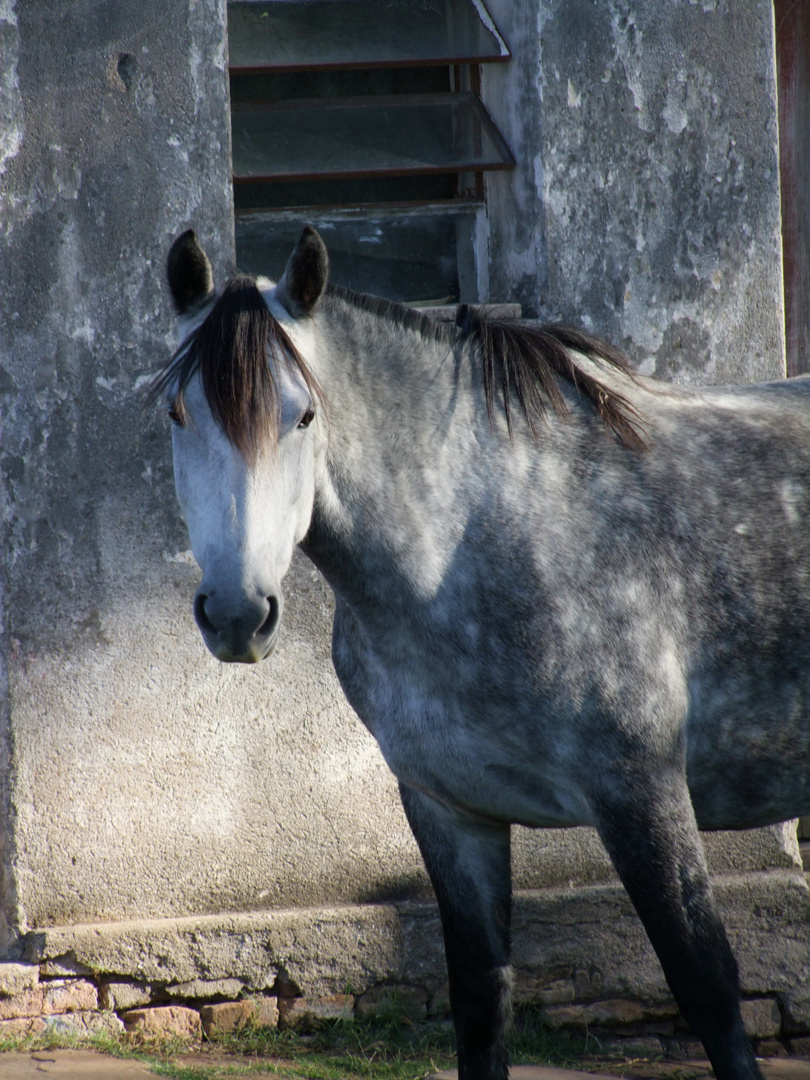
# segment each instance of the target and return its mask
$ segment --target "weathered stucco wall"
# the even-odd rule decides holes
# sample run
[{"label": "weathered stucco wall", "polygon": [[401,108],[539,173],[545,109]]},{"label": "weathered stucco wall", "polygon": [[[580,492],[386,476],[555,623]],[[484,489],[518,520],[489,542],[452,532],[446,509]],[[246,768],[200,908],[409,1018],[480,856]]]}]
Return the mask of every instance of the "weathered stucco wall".
[{"label": "weathered stucco wall", "polygon": [[[175,506],[166,418],[142,412],[144,385],[170,354],[172,328],[162,264],[172,236],[193,224],[223,277],[233,254],[223,4],[218,0],[108,4],[79,0],[56,13],[50,0],[0,1],[0,372],[3,496],[0,758],[0,955],[24,951],[18,934],[59,924],[165,918],[424,895],[427,882],[378,749],[344,703],[329,662],[330,599],[322,583],[302,558],[294,562],[283,643],[260,668],[222,667],[205,651],[190,613],[197,576]],[[677,373],[675,333],[698,350],[681,375],[746,379],[781,370],[777,192],[773,170],[772,75],[765,33],[760,0],[739,25],[740,60],[732,62],[720,22],[699,41],[701,79],[685,78],[678,21],[730,19],[727,5],[667,4],[635,33],[617,3],[520,4],[494,0],[491,6],[516,55],[506,70],[486,74],[491,106],[520,159],[516,173],[491,181],[492,295],[582,322],[611,335],[662,373]],[[613,874],[592,833],[516,832],[515,875],[518,888],[611,881]],[[714,866],[744,870],[795,866],[795,841],[778,829],[710,845]],[[737,141],[718,182],[705,166],[708,145],[728,146],[729,131]],[[763,89],[761,100],[736,82],[738,68]],[[609,118],[617,91],[636,111]],[[662,94],[667,69],[672,78],[672,105]],[[737,342],[736,367],[727,368],[726,350]],[[36,934],[28,939],[29,958],[38,958]]]},{"label": "weathered stucco wall", "polygon": [[55,17],[52,4],[42,1],[4,8],[1,31],[11,94],[6,105],[2,191],[4,222],[0,279],[2,389],[4,393],[4,654],[8,664],[3,905],[7,922],[22,929],[59,922],[193,913],[383,895],[418,872],[418,859],[376,748],[343,703],[331,673],[326,592],[299,562],[285,643],[276,659],[259,671],[222,667],[206,654],[190,614],[196,573],[183,556],[187,543],[175,506],[166,418],[143,414],[144,382],[170,355],[173,325],[163,279],[164,253],[176,232],[193,223],[211,249],[220,277],[228,271],[233,250],[223,3],[75,4]]},{"label": "weathered stucco wall", "polygon": [[[3,394],[3,649],[10,685],[5,723],[12,768],[3,775],[6,873],[2,904],[10,922],[97,907],[114,848],[116,873],[134,891],[143,853],[160,843],[138,810],[150,783],[164,780],[151,728],[173,729],[136,704],[149,687],[149,670],[173,633],[171,597],[176,593],[178,572],[161,565],[161,552],[177,550],[179,538],[162,433],[141,414],[142,377],[167,354],[167,324],[161,260],[179,221],[194,219],[210,236],[213,255],[221,266],[231,255],[224,43],[220,4],[70,4],[57,9],[45,1],[0,6],[0,46],[3,55],[0,298],[0,388]],[[173,661],[151,689],[164,712],[178,673]],[[136,785],[124,760],[141,753],[144,770]],[[141,833],[117,833],[109,821],[116,816]]]},{"label": "weathered stucco wall", "polygon": [[518,160],[516,172],[488,177],[491,229],[491,294],[521,302],[526,313],[585,325],[623,347],[644,373],[687,382],[743,382],[784,376],[783,320],[776,91],[772,0],[678,0],[666,3],[637,3],[630,0],[549,0],[529,5],[493,0],[488,4],[516,59],[510,64],[483,68],[483,97]]}]

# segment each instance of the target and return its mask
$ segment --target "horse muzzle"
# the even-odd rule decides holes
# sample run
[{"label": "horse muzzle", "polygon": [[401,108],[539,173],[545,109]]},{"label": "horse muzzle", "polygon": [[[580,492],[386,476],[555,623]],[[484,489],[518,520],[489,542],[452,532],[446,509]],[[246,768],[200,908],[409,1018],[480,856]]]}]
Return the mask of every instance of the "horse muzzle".
[{"label": "horse muzzle", "polygon": [[194,607],[195,619],[208,648],[219,661],[233,663],[256,663],[268,657],[273,651],[277,642],[283,603],[280,592],[268,596],[242,597],[237,601],[226,594],[206,591],[202,586],[195,596]]}]

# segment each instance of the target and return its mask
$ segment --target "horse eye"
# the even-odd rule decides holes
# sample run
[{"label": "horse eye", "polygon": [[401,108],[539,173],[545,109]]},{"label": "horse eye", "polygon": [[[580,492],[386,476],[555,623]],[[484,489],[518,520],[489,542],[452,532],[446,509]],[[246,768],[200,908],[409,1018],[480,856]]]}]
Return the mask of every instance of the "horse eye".
[{"label": "horse eye", "polygon": [[172,403],[167,410],[172,423],[182,427],[184,423],[183,417],[177,407],[176,403]]},{"label": "horse eye", "polygon": [[313,409],[310,406],[303,415],[298,425],[299,429],[304,429],[309,426],[314,418],[315,414]]}]

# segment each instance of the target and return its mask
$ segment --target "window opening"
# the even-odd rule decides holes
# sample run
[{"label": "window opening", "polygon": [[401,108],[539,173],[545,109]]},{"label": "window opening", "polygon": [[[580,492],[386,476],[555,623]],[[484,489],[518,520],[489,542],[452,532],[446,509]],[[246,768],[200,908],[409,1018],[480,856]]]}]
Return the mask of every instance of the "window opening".
[{"label": "window opening", "polygon": [[321,230],[330,249],[333,281],[414,304],[481,300],[485,172],[514,167],[512,155],[479,98],[479,63],[507,61],[510,53],[479,0],[273,0],[233,0],[228,5],[234,199],[238,264],[245,271],[277,277],[305,219]]}]

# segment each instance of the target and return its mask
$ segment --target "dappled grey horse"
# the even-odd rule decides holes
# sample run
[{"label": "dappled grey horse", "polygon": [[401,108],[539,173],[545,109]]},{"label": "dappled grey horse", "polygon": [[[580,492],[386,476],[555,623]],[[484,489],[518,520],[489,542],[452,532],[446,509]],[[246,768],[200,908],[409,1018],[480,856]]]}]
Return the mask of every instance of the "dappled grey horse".
[{"label": "dappled grey horse", "polygon": [[282,613],[281,581],[299,543],[335,591],[333,659],[342,687],[399,781],[402,801],[436,891],[443,924],[461,1080],[505,1080],[510,976],[510,822],[534,827],[595,826],[652,940],[683,1016],[703,1041],[719,1080],[760,1077],[740,1019],[737,967],[714,905],[698,829],[747,828],[810,812],[808,772],[810,661],[810,380],[692,392],[632,376],[611,348],[575,331],[478,320],[462,308],[457,326],[443,326],[403,307],[327,285],[327,253],[316,231],[306,228],[278,285],[240,275],[215,292],[208,260],[191,230],[175,241],[167,262],[182,344],[154,386],[171,415],[177,492],[202,578],[193,609],[205,643],[222,661],[257,662],[274,650]]}]

